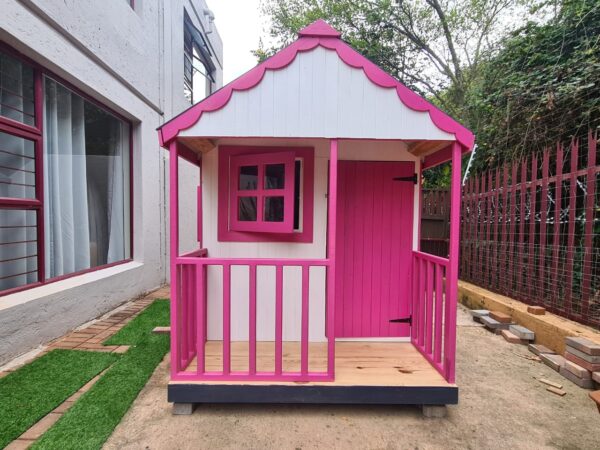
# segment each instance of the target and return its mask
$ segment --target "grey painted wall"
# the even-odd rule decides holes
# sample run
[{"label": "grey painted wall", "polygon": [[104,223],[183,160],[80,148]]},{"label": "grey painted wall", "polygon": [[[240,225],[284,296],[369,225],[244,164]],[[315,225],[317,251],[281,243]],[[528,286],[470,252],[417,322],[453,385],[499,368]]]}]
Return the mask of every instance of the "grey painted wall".
[{"label": "grey painted wall", "polygon": [[[197,28],[205,32],[213,53],[216,68],[216,89],[222,84],[222,43],[217,31],[204,13],[207,6],[204,0],[136,0],[133,10],[127,0],[3,0],[0,18],[0,40],[52,71],[90,96],[131,120],[133,124],[134,217],[134,261],[6,296],[0,298],[0,365],[106,312],[127,300],[168,282],[168,154],[158,146],[156,127],[189,106],[183,94],[183,27],[184,7]],[[180,207],[191,217],[182,228],[183,246],[187,248],[195,246],[195,205],[188,199]],[[193,193],[198,182],[198,170],[185,166],[181,183],[183,189]]]}]

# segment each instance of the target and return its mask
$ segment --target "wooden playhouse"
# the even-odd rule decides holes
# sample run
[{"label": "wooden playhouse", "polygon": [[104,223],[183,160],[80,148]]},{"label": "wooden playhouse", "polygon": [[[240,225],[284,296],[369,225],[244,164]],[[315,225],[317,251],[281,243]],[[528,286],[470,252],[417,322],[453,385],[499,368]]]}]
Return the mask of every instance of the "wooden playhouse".
[{"label": "wooden playhouse", "polygon": [[[455,381],[456,318],[461,156],[471,150],[474,138],[471,132],[393,78],[342,41],[338,32],[321,20],[300,31],[297,41],[159,128],[160,144],[170,152],[171,327],[171,374],[167,397],[176,404],[232,402],[360,403],[442,405],[458,403],[458,390]],[[421,171],[447,161],[452,161],[451,243],[448,259],[419,252]],[[198,250],[185,254],[179,254],[180,196],[197,195]],[[197,189],[179,192],[179,158],[199,166],[202,179]]]}]

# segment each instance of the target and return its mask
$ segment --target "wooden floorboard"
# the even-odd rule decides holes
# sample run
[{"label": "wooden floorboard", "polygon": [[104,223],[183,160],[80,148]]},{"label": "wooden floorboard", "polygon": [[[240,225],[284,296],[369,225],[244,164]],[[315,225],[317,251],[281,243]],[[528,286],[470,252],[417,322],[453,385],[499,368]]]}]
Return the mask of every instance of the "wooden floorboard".
[{"label": "wooden floorboard", "polygon": [[[336,367],[335,382],[319,382],[301,383],[302,386],[393,386],[426,387],[453,387],[436,371],[410,343],[388,342],[336,342]],[[257,346],[257,371],[272,371],[274,367],[274,342],[259,342]],[[300,344],[295,342],[285,342],[283,348],[283,371],[300,371]],[[233,342],[231,346],[231,367],[233,371],[248,371],[248,343]],[[222,343],[218,341],[209,341],[206,345],[206,371],[222,371]],[[309,365],[311,371],[326,371],[326,343],[311,343],[309,351]],[[201,381],[170,382],[171,384],[250,385],[300,385],[293,382],[272,382],[222,381]],[[186,372],[196,372],[196,359],[187,367]]]}]

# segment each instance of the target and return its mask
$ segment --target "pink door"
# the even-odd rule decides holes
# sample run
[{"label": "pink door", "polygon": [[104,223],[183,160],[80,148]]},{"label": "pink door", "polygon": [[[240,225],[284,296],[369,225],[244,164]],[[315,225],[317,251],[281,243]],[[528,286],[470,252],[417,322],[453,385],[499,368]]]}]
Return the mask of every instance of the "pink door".
[{"label": "pink door", "polygon": [[[414,173],[414,162],[383,162],[339,161],[338,174],[337,249],[336,266],[336,337],[406,337],[410,335],[409,325],[405,323],[390,323],[391,319],[407,318],[410,314],[410,281],[409,276],[413,236],[414,183],[410,178]],[[393,179],[403,176],[410,179],[402,181]]]}]

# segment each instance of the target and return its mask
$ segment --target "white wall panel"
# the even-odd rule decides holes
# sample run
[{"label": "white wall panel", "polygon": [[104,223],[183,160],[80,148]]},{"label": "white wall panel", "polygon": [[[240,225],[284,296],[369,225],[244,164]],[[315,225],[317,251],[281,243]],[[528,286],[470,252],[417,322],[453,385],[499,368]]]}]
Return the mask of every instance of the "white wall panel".
[{"label": "white wall panel", "polygon": [[194,126],[181,132],[182,136],[234,137],[239,136],[272,137],[335,137],[385,139],[406,139],[454,140],[454,136],[438,129],[431,120],[428,112],[417,112],[405,106],[399,98],[395,90],[380,87],[371,82],[361,69],[353,68],[345,64],[334,51],[318,47],[311,51],[299,53],[294,61],[287,67],[276,71],[267,71],[259,84],[251,90],[234,92],[228,104],[220,110],[204,114]]}]

